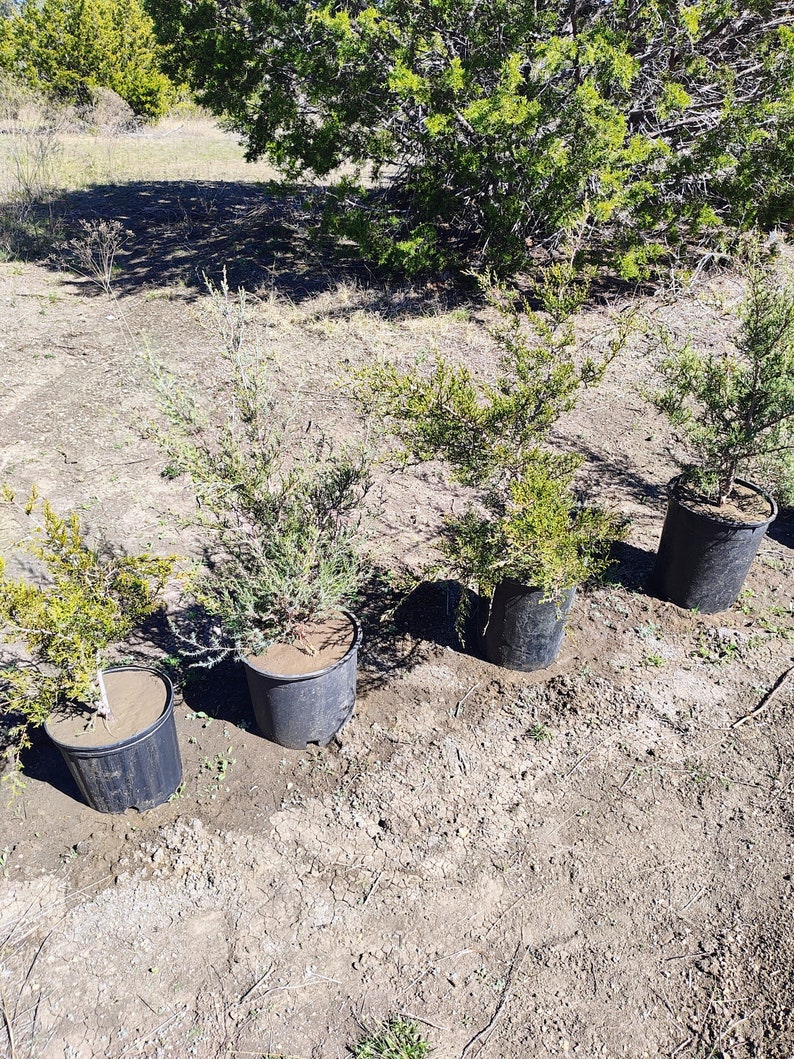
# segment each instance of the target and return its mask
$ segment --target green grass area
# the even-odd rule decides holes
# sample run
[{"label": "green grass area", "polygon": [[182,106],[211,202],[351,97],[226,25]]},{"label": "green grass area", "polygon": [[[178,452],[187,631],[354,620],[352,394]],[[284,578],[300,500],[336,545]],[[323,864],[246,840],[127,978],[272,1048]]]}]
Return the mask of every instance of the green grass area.
[{"label": "green grass area", "polygon": [[156,125],[132,134],[71,134],[64,137],[57,169],[64,188],[70,189],[94,184],[152,180],[221,180],[250,182],[270,180],[276,177],[276,171],[265,162],[247,163],[236,136],[223,130],[209,119],[186,119],[167,118]]},{"label": "green grass area", "polygon": [[[19,161],[26,181],[58,191],[73,191],[96,185],[117,184],[140,181],[212,181],[253,182],[270,180],[278,175],[266,162],[247,163],[237,137],[223,130],[211,118],[170,116],[153,126],[145,126],[135,132],[77,132],[67,130],[56,134],[48,146],[33,126],[17,127],[0,138],[0,201],[15,197],[19,190]],[[46,153],[42,168],[33,172],[40,157]]]}]

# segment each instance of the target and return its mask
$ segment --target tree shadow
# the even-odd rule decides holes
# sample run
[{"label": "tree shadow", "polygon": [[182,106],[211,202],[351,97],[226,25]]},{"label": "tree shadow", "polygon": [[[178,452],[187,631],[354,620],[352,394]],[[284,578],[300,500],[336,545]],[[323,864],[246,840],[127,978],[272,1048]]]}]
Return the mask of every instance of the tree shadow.
[{"label": "tree shadow", "polygon": [[790,508],[781,509],[775,521],[769,527],[766,534],[772,539],[781,544],[791,549],[794,549],[794,508]]},{"label": "tree shadow", "polygon": [[456,580],[446,579],[437,581],[425,581],[419,584],[402,602],[395,612],[395,626],[398,631],[410,634],[414,638],[430,641],[453,650],[482,657],[481,637],[488,610],[488,601]]},{"label": "tree shadow", "polygon": [[231,656],[209,668],[194,668],[188,670],[182,688],[182,697],[186,708],[194,712],[244,728],[250,728],[254,722],[246,677],[242,664]]},{"label": "tree shadow", "polygon": [[211,665],[193,660],[188,642],[177,631],[180,625],[194,625],[199,638],[206,632],[205,626],[212,623],[208,615],[198,613],[199,608],[192,606],[183,609],[170,619],[163,610],[154,613],[139,630],[130,642],[130,647],[137,663],[150,666],[167,675],[181,695],[185,707],[190,711],[237,725],[249,726],[251,715],[246,679],[242,666],[230,655]]},{"label": "tree shadow", "polygon": [[409,671],[422,662],[421,644],[416,640],[407,643],[395,619],[405,597],[405,591],[393,582],[387,571],[375,567],[359,591],[354,609],[362,630],[362,638],[359,650],[359,668],[357,682],[359,691],[371,691],[387,685],[395,673]]},{"label": "tree shadow", "polygon": [[20,761],[23,779],[31,779],[47,784],[64,795],[83,805],[87,804],[76,783],[60,751],[46,733],[43,727],[38,727],[31,730],[31,744],[20,753]]},{"label": "tree shadow", "polygon": [[84,273],[68,243],[87,239],[83,222],[117,222],[127,234],[116,252],[113,289],[121,295],[151,288],[179,285],[189,297],[205,291],[205,276],[217,283],[225,270],[230,288],[254,291],[272,288],[297,303],[350,282],[383,292],[370,307],[390,316],[425,314],[429,303],[459,304],[469,296],[460,283],[398,283],[367,265],[354,245],[320,234],[321,200],[325,189],[321,186],[212,181],[141,181],[122,184],[105,184],[65,193],[39,207],[39,221],[54,232],[46,254],[28,240],[30,255],[57,269],[66,267],[76,274],[73,282],[85,290]]},{"label": "tree shadow", "polygon": [[[625,456],[618,455],[613,457],[597,451],[579,440],[576,445],[576,451],[584,456],[589,469],[588,473],[591,479],[597,477],[609,485],[619,487],[621,494],[648,508],[663,511],[667,496],[667,482],[650,481],[641,473],[626,463]],[[563,440],[564,435],[557,435]]]},{"label": "tree shadow", "polygon": [[607,572],[604,579],[607,584],[620,585],[629,590],[645,594],[652,594],[650,584],[656,553],[622,541],[614,543],[612,552],[614,563]]},{"label": "tree shadow", "polygon": [[[321,233],[325,185],[211,180],[160,180],[97,185],[61,194],[32,208],[29,217],[11,240],[18,254],[76,273],[74,281],[85,292],[84,273],[67,244],[87,237],[81,222],[117,222],[127,234],[115,255],[114,290],[120,294],[178,285],[189,298],[205,291],[205,275],[217,283],[225,270],[230,288],[254,292],[272,287],[296,303],[337,288],[341,282],[355,283],[376,293],[367,306],[389,318],[427,314],[429,308],[449,310],[462,305],[480,304],[484,300],[471,276],[449,273],[407,280],[363,260],[359,248],[349,241]],[[637,287],[604,273],[592,295],[597,302],[637,292]],[[339,314],[353,312],[355,307],[341,306]]]},{"label": "tree shadow", "polygon": [[326,290],[330,283],[321,248],[310,235],[315,194],[308,187],[289,190],[271,185],[215,181],[202,182],[164,181],[95,186],[60,197],[59,204],[69,229],[79,239],[79,220],[117,220],[130,234],[117,256],[119,271],[113,285],[120,294],[152,286],[179,285],[194,293],[204,289],[204,274],[216,281],[225,269],[230,287],[255,290],[272,284],[294,300]]},{"label": "tree shadow", "polygon": [[[168,676],[179,691],[186,709],[237,725],[250,726],[252,715],[245,668],[232,654],[211,665],[200,663],[193,654],[194,640],[200,644],[209,644],[212,640],[211,628],[216,621],[195,604],[189,604],[167,618],[164,611],[154,612],[128,643],[130,654],[136,664],[151,666]],[[394,672],[409,670],[422,661],[421,644],[416,642],[407,646],[400,634],[411,630],[395,617],[402,605],[404,593],[392,584],[382,570],[375,568],[359,593],[355,611],[363,632],[359,656],[358,688],[362,691],[387,684]]]}]

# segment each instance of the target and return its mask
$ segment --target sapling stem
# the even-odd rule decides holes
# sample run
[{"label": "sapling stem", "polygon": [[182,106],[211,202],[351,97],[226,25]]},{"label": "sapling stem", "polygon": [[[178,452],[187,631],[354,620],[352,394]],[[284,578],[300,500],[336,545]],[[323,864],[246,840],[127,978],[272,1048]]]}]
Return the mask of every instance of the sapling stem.
[{"label": "sapling stem", "polygon": [[101,668],[97,668],[97,680],[100,692],[100,704],[97,710],[97,714],[102,717],[108,729],[114,723],[115,719],[109,702]]}]

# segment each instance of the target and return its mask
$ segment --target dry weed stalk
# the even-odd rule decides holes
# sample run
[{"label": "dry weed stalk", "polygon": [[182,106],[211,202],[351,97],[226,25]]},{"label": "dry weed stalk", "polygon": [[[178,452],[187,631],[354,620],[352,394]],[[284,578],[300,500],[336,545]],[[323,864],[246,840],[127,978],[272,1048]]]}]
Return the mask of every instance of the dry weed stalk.
[{"label": "dry weed stalk", "polygon": [[69,266],[80,274],[96,283],[109,295],[114,297],[113,282],[116,256],[122,247],[133,234],[120,221],[100,219],[90,220],[82,219],[78,222],[81,234],[63,243],[60,248]]},{"label": "dry weed stalk", "polygon": [[6,193],[9,201],[14,207],[19,220],[24,220],[35,206],[46,198],[54,189],[54,163],[62,147],[61,137],[65,127],[65,115],[63,110],[6,76],[0,75],[0,128],[7,136],[9,164],[7,168],[8,182]]}]

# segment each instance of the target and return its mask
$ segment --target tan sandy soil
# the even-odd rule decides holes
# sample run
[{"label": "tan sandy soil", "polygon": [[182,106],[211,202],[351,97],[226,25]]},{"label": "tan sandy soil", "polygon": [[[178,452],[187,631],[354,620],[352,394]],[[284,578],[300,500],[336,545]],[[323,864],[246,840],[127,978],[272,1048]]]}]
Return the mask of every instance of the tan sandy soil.
[{"label": "tan sandy soil", "polygon": [[[361,605],[365,636],[355,717],[332,746],[295,753],[272,745],[256,733],[241,672],[230,664],[182,680],[176,710],[186,781],[173,801],[146,813],[105,818],[84,806],[53,749],[40,737],[26,760],[28,787],[3,813],[0,892],[1,1053],[21,1059],[286,1055],[308,1059],[340,1059],[365,1025],[398,1011],[420,1020],[440,1059],[539,1059],[546,1056],[786,1059],[794,1053],[794,889],[792,656],[794,561],[790,523],[781,518],[763,544],[738,605],[714,617],[684,612],[645,593],[676,453],[665,426],[641,395],[653,381],[653,355],[639,337],[558,433],[589,456],[583,486],[633,519],[610,583],[579,594],[560,658],[549,671],[527,675],[502,670],[463,650],[454,629],[455,585],[423,585],[395,612],[385,590]],[[140,350],[152,350],[211,403],[223,403],[224,383],[196,270],[225,260],[246,278],[256,339],[281,357],[283,389],[299,393],[301,413],[337,435],[358,430],[340,366],[386,355],[404,361],[438,350],[491,374],[497,357],[477,305],[449,306],[442,297],[332,272],[302,252],[299,210],[283,221],[284,257],[272,245],[275,205],[253,186],[219,188],[210,220],[194,189],[162,183],[147,198],[141,186],[130,189],[123,219],[136,233],[121,260],[115,301],[86,280],[42,263],[0,264],[1,468],[21,493],[34,481],[60,510],[76,506],[91,530],[125,546],[197,555],[200,542],[178,519],[193,503],[188,482],[163,476],[164,461],[143,431],[156,406]],[[462,504],[434,467],[412,476],[385,475],[376,503],[373,560],[398,572],[422,567],[443,515]],[[646,298],[642,306],[704,342],[723,343],[736,282],[724,277],[688,296]],[[129,654],[160,664],[176,650],[165,625],[155,623]],[[119,188],[101,200],[85,194],[73,209],[120,210],[125,200]],[[0,529],[4,552],[24,529],[5,511]],[[594,333],[607,309],[596,304],[581,324]]]}]

